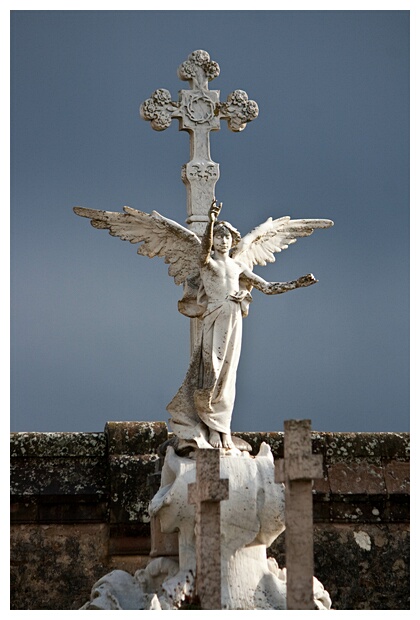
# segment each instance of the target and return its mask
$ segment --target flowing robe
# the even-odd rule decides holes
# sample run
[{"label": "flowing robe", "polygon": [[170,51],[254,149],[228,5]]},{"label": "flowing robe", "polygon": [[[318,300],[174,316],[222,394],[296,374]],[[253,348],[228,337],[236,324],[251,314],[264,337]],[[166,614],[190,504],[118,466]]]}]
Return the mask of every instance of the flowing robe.
[{"label": "flowing robe", "polygon": [[200,341],[193,352],[188,370],[182,386],[166,408],[171,415],[170,426],[176,435],[187,442],[194,442],[201,448],[209,447],[208,443],[209,429],[222,433],[229,434],[235,397],[236,374],[240,356],[242,336],[242,316],[246,316],[251,296],[247,291],[243,301],[234,300],[229,294],[223,299],[208,301],[201,285],[197,302],[206,308],[201,318],[202,327]]}]

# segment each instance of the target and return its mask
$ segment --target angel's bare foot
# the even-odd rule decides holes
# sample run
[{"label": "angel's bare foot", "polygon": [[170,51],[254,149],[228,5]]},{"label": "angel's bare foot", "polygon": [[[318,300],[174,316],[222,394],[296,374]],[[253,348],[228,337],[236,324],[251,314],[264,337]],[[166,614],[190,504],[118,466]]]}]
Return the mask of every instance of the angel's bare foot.
[{"label": "angel's bare foot", "polygon": [[218,431],[211,430],[210,433],[209,438],[209,442],[213,447],[214,448],[222,448],[222,440],[220,435]]},{"label": "angel's bare foot", "polygon": [[230,434],[231,433],[227,434],[223,433],[221,434],[222,442],[222,446],[227,449],[232,449],[235,447]]}]

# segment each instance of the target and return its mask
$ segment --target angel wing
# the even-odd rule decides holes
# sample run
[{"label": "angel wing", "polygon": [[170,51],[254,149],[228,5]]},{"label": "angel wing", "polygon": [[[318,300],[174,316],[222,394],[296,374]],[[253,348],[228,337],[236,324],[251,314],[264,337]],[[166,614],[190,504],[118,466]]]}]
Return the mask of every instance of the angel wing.
[{"label": "angel wing", "polygon": [[169,275],[174,277],[176,285],[182,284],[188,278],[197,276],[199,272],[199,260],[201,249],[201,241],[196,234],[173,221],[164,217],[154,210],[150,215],[126,206],[122,208],[125,213],[113,212],[89,209],[81,207],[73,207],[74,211],[77,215],[91,219],[91,225],[97,229],[109,229],[109,234],[131,242],[140,244],[137,250],[138,254],[152,258],[156,256],[163,257],[166,263],[170,265],[168,271]]},{"label": "angel wing", "polygon": [[279,252],[288,248],[288,246],[296,242],[297,238],[311,235],[315,229],[322,228],[328,228],[333,226],[333,221],[325,219],[305,219],[293,220],[288,216],[274,220],[270,217],[267,221],[258,226],[245,236],[234,249],[232,253],[232,258],[246,264],[248,268],[252,270],[255,265],[265,265],[269,262],[275,262],[274,252]]}]

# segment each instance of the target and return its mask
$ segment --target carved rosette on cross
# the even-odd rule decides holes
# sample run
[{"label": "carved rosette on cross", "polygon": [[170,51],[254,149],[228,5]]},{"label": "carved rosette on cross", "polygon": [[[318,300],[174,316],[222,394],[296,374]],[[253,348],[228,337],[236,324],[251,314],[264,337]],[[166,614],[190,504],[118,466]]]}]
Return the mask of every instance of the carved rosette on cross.
[{"label": "carved rosette on cross", "polygon": [[247,123],[258,117],[258,106],[256,102],[248,99],[247,93],[242,90],[236,90],[229,94],[225,103],[219,101],[220,91],[208,89],[208,82],[220,75],[220,68],[217,62],[211,60],[207,51],[197,49],[178,67],[178,76],[181,80],[189,82],[190,90],[180,90],[178,102],[173,101],[170,92],[165,89],[157,89],[140,107],[140,114],[143,119],[150,121],[153,129],[161,131],[169,127],[173,118],[179,119],[179,129],[189,131],[191,160],[182,167],[181,177],[187,189],[187,223],[190,229],[200,236],[202,235],[208,220],[208,207],[215,197],[215,186],[219,176],[219,164],[211,160],[209,136],[210,132],[220,130],[220,119],[226,118],[229,130],[240,132],[245,128]]}]

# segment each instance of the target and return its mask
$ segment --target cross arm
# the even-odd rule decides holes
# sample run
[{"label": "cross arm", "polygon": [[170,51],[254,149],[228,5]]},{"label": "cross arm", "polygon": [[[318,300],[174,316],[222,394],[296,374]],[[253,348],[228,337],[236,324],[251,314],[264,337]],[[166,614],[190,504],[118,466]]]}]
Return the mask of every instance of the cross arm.
[{"label": "cross arm", "polygon": [[277,460],[275,464],[275,482],[314,480],[323,477],[323,459],[322,455],[316,455],[312,454],[312,446],[310,424],[310,420],[285,420],[284,451],[285,458]]},{"label": "cross arm", "polygon": [[318,479],[323,477],[323,460],[322,455],[312,455],[299,459],[288,459],[287,474],[285,470],[285,459],[280,459],[275,462],[275,482],[286,482],[286,479],[293,481],[302,480],[309,480]]},{"label": "cross arm", "polygon": [[190,483],[188,486],[188,504],[195,504],[199,502],[220,502],[229,498],[229,479],[221,479],[219,480],[207,480],[199,485],[196,483]]},{"label": "cross arm", "polygon": [[235,132],[239,132],[245,129],[247,123],[257,118],[259,111],[258,104],[254,101],[249,99],[247,93],[242,90],[236,90],[229,94],[226,103],[218,103],[218,113],[220,118],[224,118],[227,120],[228,128]]},{"label": "cross arm", "polygon": [[196,475],[196,482],[188,484],[188,503],[215,502],[220,502],[229,498],[229,479],[220,479],[220,457],[219,450],[215,449],[200,449],[197,454]]},{"label": "cross arm", "polygon": [[151,96],[140,105],[140,115],[143,119],[151,122],[152,128],[158,131],[162,131],[169,127],[173,117],[177,113],[180,103],[172,101],[170,92],[166,89],[156,89]]}]

